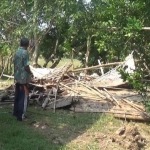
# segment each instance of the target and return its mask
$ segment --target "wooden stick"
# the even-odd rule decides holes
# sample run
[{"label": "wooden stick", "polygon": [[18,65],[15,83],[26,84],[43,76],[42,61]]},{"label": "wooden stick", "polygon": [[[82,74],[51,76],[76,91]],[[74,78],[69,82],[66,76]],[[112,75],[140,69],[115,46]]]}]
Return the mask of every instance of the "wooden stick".
[{"label": "wooden stick", "polygon": [[118,112],[118,113],[114,111],[114,112],[103,110],[97,110],[99,111],[88,110],[90,111],[86,110],[87,111],[80,109],[82,108],[77,108],[76,107],[75,112],[79,113],[82,112],[90,112],[88,113],[92,112],[97,113],[102,113],[111,114],[115,117],[119,118],[128,119],[136,120],[149,121],[150,119],[150,117],[145,116],[138,114],[131,113],[133,114],[122,112]]},{"label": "wooden stick", "polygon": [[125,62],[113,62],[115,63],[110,63],[106,64],[98,65],[90,67],[77,69],[69,71],[70,72],[77,72],[86,70],[95,69],[99,69],[101,67],[106,67],[110,66],[123,64]]},{"label": "wooden stick", "polygon": [[116,90],[124,90],[131,91],[131,89],[123,88],[119,88],[111,86],[97,86],[97,85],[94,87],[100,88],[104,88]]},{"label": "wooden stick", "polygon": [[45,108],[47,105],[49,101],[49,98],[46,98],[43,103],[42,105],[42,109],[46,109]]},{"label": "wooden stick", "polygon": [[[105,96],[106,98],[112,102],[114,101],[106,95]],[[99,94],[100,92],[102,95],[102,93],[98,88],[94,87],[98,92],[99,90]]]},{"label": "wooden stick", "polygon": [[3,75],[3,76],[14,79],[14,76],[10,75],[12,76],[4,74]]},{"label": "wooden stick", "polygon": [[126,119],[139,120],[146,121],[150,121],[150,120],[149,116],[148,118],[143,116],[137,116],[133,114],[132,115],[128,115],[128,113],[125,117],[125,115],[121,114],[114,114],[114,117],[121,118],[125,118],[126,117]]},{"label": "wooden stick", "polygon": [[67,86],[62,83],[59,84],[61,85],[74,92],[78,94],[81,94],[79,92],[73,89],[68,86]]},{"label": "wooden stick", "polygon": [[110,109],[110,111],[106,109],[101,109],[93,111],[94,110],[89,110],[87,109],[86,111],[81,108],[76,107],[76,112],[93,112],[97,113],[95,112],[103,113],[116,114],[120,114],[129,115],[133,115],[134,114],[136,116],[140,116],[140,114],[136,112],[137,113],[133,112],[129,112],[117,111],[113,110],[111,111]]},{"label": "wooden stick", "polygon": [[[101,67],[106,67],[120,65],[122,65],[126,62],[113,62],[115,63],[110,63],[106,64],[98,65],[85,68],[82,68],[69,71],[67,72],[77,72],[86,70],[99,69]],[[139,60],[135,60],[135,62],[139,62]]]},{"label": "wooden stick", "polygon": [[56,86],[56,89],[54,101],[54,114],[56,110],[56,99],[58,90],[59,82],[58,82]]},{"label": "wooden stick", "polygon": [[[102,93],[98,88],[94,87],[98,92],[102,94]],[[111,102],[113,101],[109,98],[107,97],[109,96],[105,95],[106,99],[107,101],[107,99],[111,101]],[[105,104],[107,104],[107,108],[109,108],[108,103]]]},{"label": "wooden stick", "polygon": [[113,95],[108,92],[105,88],[103,88],[105,92],[106,91],[108,93],[117,104],[119,107],[120,105],[118,101],[114,96],[113,98]]},{"label": "wooden stick", "polygon": [[[97,100],[95,99],[99,100],[100,97],[98,96],[93,96],[90,94],[91,95],[86,94],[88,95],[82,94],[78,95],[81,97],[86,97],[90,99],[92,99],[90,98]],[[103,98],[101,99],[105,101],[107,97]]]},{"label": "wooden stick", "polygon": [[[102,67],[100,67],[101,73],[103,76],[104,74],[104,72]],[[100,65],[102,65],[100,61],[100,59],[98,59],[99,66]]]},{"label": "wooden stick", "polygon": [[46,86],[45,85],[37,84],[30,83],[28,84],[33,85],[37,87],[41,87],[45,88]]},{"label": "wooden stick", "polygon": [[78,83],[86,87],[92,91],[100,97],[102,98],[106,98],[105,97],[95,90],[88,86],[78,81],[77,80]]},{"label": "wooden stick", "polygon": [[132,107],[139,111],[144,111],[144,110],[138,107],[132,103],[127,100],[123,99],[122,100],[124,101]]}]

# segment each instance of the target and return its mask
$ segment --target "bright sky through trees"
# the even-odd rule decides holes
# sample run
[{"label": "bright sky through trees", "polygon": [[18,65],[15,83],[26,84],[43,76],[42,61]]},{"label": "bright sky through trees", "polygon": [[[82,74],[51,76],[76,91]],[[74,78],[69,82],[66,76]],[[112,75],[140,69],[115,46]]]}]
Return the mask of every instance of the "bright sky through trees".
[{"label": "bright sky through trees", "polygon": [[87,4],[88,3],[92,0],[86,0]]}]

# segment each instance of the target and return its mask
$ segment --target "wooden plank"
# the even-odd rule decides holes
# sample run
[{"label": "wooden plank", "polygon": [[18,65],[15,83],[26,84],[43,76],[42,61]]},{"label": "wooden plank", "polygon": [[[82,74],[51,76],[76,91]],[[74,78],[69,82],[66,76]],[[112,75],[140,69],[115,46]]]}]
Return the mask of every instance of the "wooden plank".
[{"label": "wooden plank", "polygon": [[[49,107],[54,109],[57,108],[59,108],[67,106],[71,104],[72,102],[72,96],[68,96],[68,97],[63,98],[55,100],[55,101],[49,103],[48,106]],[[55,104],[55,108],[54,107],[54,102]]]}]

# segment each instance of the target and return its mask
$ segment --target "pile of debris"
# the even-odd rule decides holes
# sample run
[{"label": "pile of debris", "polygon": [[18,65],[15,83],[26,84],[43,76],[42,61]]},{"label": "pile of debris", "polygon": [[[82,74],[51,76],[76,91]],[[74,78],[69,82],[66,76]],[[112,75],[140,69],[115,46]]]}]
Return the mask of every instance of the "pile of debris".
[{"label": "pile of debris", "polygon": [[[35,68],[31,67],[31,71],[32,71],[34,75],[34,79],[29,85],[29,96],[30,102],[35,102],[39,104],[43,109],[48,108],[48,107],[54,109],[63,107],[68,106],[72,106],[69,108],[75,112],[92,112],[107,113],[112,114],[116,117],[128,119],[141,120],[150,120],[150,116],[146,112],[144,107],[141,102],[143,98],[135,92],[129,89],[117,88],[128,84],[121,79],[121,76],[117,70],[120,67],[126,67],[126,72],[132,73],[135,68],[134,63],[133,56],[131,53],[126,60],[115,68],[104,74],[100,76],[96,74],[89,75],[81,74],[76,76],[74,72],[79,70],[70,71],[72,64],[66,64],[62,67],[53,69],[47,68]],[[10,87],[5,94],[1,94],[1,101],[5,102],[9,99],[13,99],[14,93],[14,87]]]},{"label": "pile of debris", "polygon": [[122,146],[123,148],[131,150],[139,150],[145,147],[147,143],[147,142],[146,138],[142,136],[138,130],[137,126],[133,125],[135,126],[131,126],[127,125],[128,126],[124,126],[118,129],[115,134],[111,137],[112,142],[115,142]]}]

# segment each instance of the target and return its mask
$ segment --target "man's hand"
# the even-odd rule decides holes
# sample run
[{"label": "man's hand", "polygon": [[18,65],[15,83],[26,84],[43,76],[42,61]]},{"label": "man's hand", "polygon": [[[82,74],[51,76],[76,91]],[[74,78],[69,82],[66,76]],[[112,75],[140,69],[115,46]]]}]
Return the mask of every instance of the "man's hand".
[{"label": "man's hand", "polygon": [[31,71],[29,66],[25,66],[25,69],[28,74],[33,74]]},{"label": "man's hand", "polygon": [[31,79],[35,78],[34,77],[33,73],[31,71]]},{"label": "man's hand", "polygon": [[31,78],[35,77],[34,76],[32,72],[31,71],[29,66],[26,66],[25,69],[27,73],[31,75]]}]

